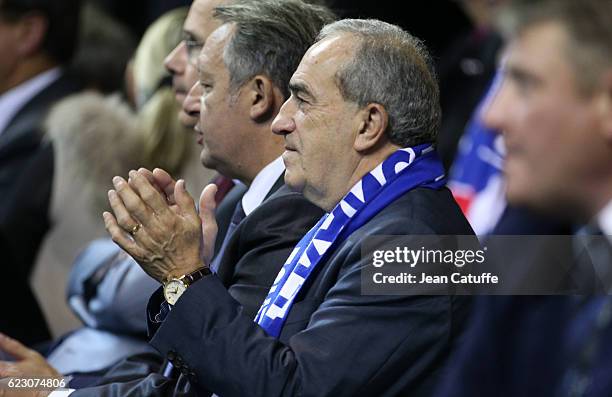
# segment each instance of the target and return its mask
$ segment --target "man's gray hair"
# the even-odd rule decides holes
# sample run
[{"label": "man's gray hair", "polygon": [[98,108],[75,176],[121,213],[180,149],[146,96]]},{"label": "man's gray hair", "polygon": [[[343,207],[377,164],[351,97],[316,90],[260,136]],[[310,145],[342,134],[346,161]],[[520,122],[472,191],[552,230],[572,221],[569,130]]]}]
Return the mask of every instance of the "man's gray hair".
[{"label": "man's gray hair", "polygon": [[245,0],[215,8],[215,17],[226,23],[235,23],[236,29],[224,52],[224,61],[230,76],[230,90],[236,91],[256,74],[263,74],[270,78],[283,93],[286,99],[289,95],[288,83],[307,49],[312,45],[321,28],[335,19],[333,13],[326,7],[295,0]]},{"label": "man's gray hair", "polygon": [[439,101],[439,90],[431,56],[422,42],[397,26],[376,20],[345,19],[325,26],[317,37],[317,41],[347,33],[355,36],[358,41],[358,47],[351,61],[341,67],[336,74],[336,83],[344,99],[356,103],[362,107],[370,103],[377,103],[384,106],[389,116],[389,126],[386,133],[392,143],[405,147],[435,142],[440,123],[441,113]]}]

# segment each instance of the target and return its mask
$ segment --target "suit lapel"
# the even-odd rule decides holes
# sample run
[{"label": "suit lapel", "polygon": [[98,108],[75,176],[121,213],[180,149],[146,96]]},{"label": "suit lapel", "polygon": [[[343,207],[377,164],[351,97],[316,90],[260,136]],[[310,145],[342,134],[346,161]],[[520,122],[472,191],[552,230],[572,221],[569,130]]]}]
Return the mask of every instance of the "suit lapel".
[{"label": "suit lapel", "polygon": [[216,219],[218,227],[218,231],[215,243],[215,253],[218,253],[223,242],[230,223],[232,215],[237,204],[240,201],[247,190],[246,186],[241,184],[237,184],[230,190],[220,203],[216,211]]},{"label": "suit lapel", "polygon": [[264,199],[264,201],[265,201],[284,185],[284,176],[285,172],[283,170],[283,172],[280,176],[276,181],[270,190],[266,195]]},{"label": "suit lapel", "polygon": [[[215,244],[215,253],[219,249],[227,231],[233,213],[236,206],[247,191],[247,187],[240,184],[232,188],[218,206],[216,213],[216,218],[218,226],[218,232]],[[264,201],[268,200],[267,199],[284,185],[284,172],[276,181],[270,190],[265,196]]]},{"label": "suit lapel", "polygon": [[[248,215],[234,230],[230,240],[225,251],[226,254],[231,255],[240,248],[237,245],[240,240],[239,237],[241,234],[245,224],[251,214]],[[221,257],[220,265],[217,271],[218,277],[225,283],[230,282],[233,276],[235,263],[230,264]],[[284,171],[266,195],[261,205],[262,205],[275,193],[284,185]],[[225,233],[227,230],[227,225],[224,230],[223,238],[220,238],[220,233],[217,237],[216,244],[216,248],[220,248],[222,242],[225,237]],[[235,201],[234,208],[232,208],[232,214],[234,209],[238,201]],[[257,208],[253,211],[253,212],[257,211]],[[215,252],[219,252],[217,249]]]}]

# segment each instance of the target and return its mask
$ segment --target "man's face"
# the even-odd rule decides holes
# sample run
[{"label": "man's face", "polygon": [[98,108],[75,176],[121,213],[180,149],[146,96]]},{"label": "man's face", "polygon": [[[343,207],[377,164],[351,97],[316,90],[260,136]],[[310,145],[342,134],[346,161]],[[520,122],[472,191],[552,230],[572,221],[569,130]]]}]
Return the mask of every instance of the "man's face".
[{"label": "man's face", "polygon": [[598,130],[602,129],[597,114],[597,95],[586,96],[580,92],[573,67],[568,56],[568,39],[562,26],[554,23],[542,23],[526,29],[507,49],[504,79],[499,91],[484,115],[484,121],[490,127],[500,130],[504,135],[507,151],[505,170],[507,178],[507,197],[510,202],[556,212],[580,206],[581,195],[585,194],[585,184],[602,174],[601,165],[607,156]]},{"label": "man's face", "polygon": [[353,57],[355,49],[354,40],[351,36],[344,34],[320,41],[308,50],[290,81],[291,96],[284,104],[272,125],[274,133],[284,135],[286,149],[282,156],[286,167],[285,182],[293,189],[301,192],[314,203],[320,205],[336,187],[345,185],[352,175],[350,173],[354,168],[356,159],[353,147],[356,134],[356,115],[359,109],[357,105],[344,100],[335,81],[335,75],[339,68]]},{"label": "man's face", "polygon": [[[197,81],[198,77],[196,64],[199,53],[202,47],[210,33],[220,26],[221,22],[213,17],[213,8],[226,2],[223,0],[195,0],[190,8],[189,12],[185,21],[183,31],[183,39],[178,45],[166,58],[164,64],[173,77],[173,88],[175,92],[177,102],[182,105],[190,89]],[[179,117],[182,124],[188,127],[194,127],[197,121],[197,117],[190,116],[181,110]]]},{"label": "man's face", "polygon": [[214,169],[229,177],[235,177],[241,173],[239,168],[243,166],[242,160],[248,155],[248,151],[256,150],[251,143],[252,138],[249,133],[249,121],[248,98],[239,91],[235,93],[229,90],[230,76],[223,60],[224,48],[232,36],[234,27],[230,24],[225,24],[211,34],[207,40],[198,60],[198,81],[192,88],[184,104],[184,109],[199,118],[195,128],[198,135],[198,142],[202,147],[200,158],[202,163],[205,167]]}]

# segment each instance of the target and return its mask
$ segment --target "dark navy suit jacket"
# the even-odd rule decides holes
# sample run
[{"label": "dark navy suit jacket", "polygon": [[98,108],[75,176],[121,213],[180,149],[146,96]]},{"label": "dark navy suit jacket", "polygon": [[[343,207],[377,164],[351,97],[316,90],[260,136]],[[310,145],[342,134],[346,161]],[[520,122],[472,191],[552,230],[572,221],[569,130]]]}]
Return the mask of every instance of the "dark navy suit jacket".
[{"label": "dark navy suit jacket", "polygon": [[223,397],[240,396],[385,396],[404,395],[419,396],[430,395],[451,349],[464,324],[470,300],[454,296],[371,296],[361,294],[361,269],[369,259],[361,257],[361,244],[367,236],[383,234],[399,235],[420,234],[474,234],[448,190],[415,189],[395,201],[339,245],[319,267],[297,297],[278,340],[270,337],[253,321],[253,314],[230,294],[218,276],[210,276],[196,282],[185,293],[160,326],[150,343],[180,368],[184,375],[176,382],[162,379],[157,375],[149,375],[144,382],[124,375],[125,384],[92,389],[89,394],[84,390],[77,391],[76,395],[186,395],[197,391],[199,396],[211,391]]},{"label": "dark navy suit jacket", "polygon": [[218,277],[208,277],[193,285],[164,321],[151,342],[159,351],[176,360],[180,359],[187,368],[191,380],[199,390],[210,390],[221,396],[362,396],[429,395],[465,320],[469,301],[465,297],[449,296],[361,295],[361,269],[369,263],[369,257],[362,257],[361,244],[370,235],[449,234],[471,234],[472,230],[447,190],[414,189],[392,203],[350,236],[335,249],[298,294],[278,340],[267,335],[237,301],[228,295]]},{"label": "dark navy suit jacket", "polygon": [[[512,397],[533,396],[612,396],[612,326],[608,325],[598,332],[595,325],[603,305],[611,299],[608,295],[586,297],[570,296],[483,296],[476,299],[471,320],[458,349],[452,357],[443,381],[434,396],[441,397],[504,396]],[[510,208],[504,215],[496,229],[498,234],[571,234],[573,229],[569,225],[551,220],[522,209]],[[583,382],[572,376],[580,366],[584,375]],[[585,388],[582,393],[571,394],[570,389],[579,387],[580,382]],[[542,263],[543,267],[551,264],[550,271],[555,271],[554,264]],[[569,246],[568,255],[572,254]]]}]

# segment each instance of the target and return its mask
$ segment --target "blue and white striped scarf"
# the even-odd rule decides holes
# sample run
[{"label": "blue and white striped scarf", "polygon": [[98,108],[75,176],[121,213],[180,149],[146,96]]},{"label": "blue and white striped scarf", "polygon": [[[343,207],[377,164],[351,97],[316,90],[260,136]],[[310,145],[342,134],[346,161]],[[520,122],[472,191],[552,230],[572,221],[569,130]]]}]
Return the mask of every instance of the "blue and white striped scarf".
[{"label": "blue and white striped scarf", "polygon": [[412,148],[399,149],[353,186],[353,187],[329,214],[324,215],[320,221],[302,238],[290,255],[274,282],[267,296],[254,320],[271,336],[278,337],[296,296],[309,276],[327,253],[332,252],[331,247],[336,246],[380,211],[405,193],[417,187],[438,189],[446,184],[443,167],[432,145],[420,145]]}]

